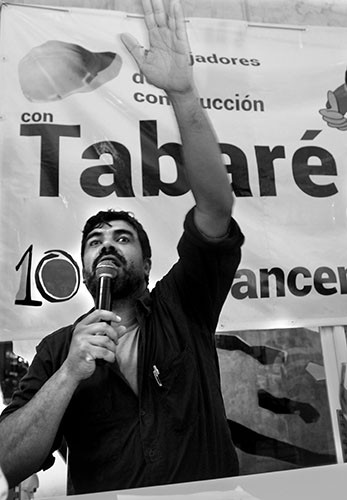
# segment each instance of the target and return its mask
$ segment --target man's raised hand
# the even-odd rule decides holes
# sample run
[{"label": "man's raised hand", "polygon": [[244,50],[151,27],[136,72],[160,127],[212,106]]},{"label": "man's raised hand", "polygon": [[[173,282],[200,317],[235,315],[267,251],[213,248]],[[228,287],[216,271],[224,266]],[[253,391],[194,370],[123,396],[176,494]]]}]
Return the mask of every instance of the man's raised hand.
[{"label": "man's raised hand", "polygon": [[132,55],[148,82],[164,90],[168,93],[185,93],[193,90],[192,68],[190,62],[190,50],[182,7],[179,0],[167,0],[164,5],[163,0],[142,0],[145,22],[148,32],[149,48],[145,49],[130,33],[122,33],[121,38],[124,44]]}]

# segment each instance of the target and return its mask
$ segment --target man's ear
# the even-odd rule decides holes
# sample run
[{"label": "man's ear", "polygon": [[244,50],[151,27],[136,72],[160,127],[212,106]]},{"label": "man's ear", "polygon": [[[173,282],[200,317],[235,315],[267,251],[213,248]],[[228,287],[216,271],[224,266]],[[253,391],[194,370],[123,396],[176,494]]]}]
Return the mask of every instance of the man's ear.
[{"label": "man's ear", "polygon": [[149,277],[150,272],[151,268],[151,260],[150,258],[146,258],[145,260],[144,258],[144,265],[143,263],[144,272],[147,278],[148,277]]}]

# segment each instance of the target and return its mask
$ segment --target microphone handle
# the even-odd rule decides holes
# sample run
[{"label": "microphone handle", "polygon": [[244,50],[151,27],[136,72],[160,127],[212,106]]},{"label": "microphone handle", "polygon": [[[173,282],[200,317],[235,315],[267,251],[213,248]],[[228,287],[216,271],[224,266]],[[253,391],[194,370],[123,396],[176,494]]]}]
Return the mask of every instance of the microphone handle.
[{"label": "microphone handle", "polygon": [[[111,311],[112,307],[111,292],[111,277],[107,275],[101,275],[98,280],[97,294],[96,301],[96,309],[101,309]],[[96,362],[97,366],[105,366],[105,360],[101,359],[97,359]],[[112,322],[108,321],[105,323],[109,324]]]},{"label": "microphone handle", "polygon": [[110,311],[112,310],[111,289],[111,278],[106,275],[101,275],[98,281],[96,308],[105,310]]}]

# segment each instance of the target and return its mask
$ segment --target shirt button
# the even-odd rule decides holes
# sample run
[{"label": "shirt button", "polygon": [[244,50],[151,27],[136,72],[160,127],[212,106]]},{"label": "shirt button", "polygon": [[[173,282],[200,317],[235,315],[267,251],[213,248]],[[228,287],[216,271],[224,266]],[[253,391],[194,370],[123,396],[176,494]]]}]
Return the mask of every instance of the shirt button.
[{"label": "shirt button", "polygon": [[140,416],[143,417],[146,415],[146,411],[142,409],[140,412]]},{"label": "shirt button", "polygon": [[154,448],[148,448],[145,453],[147,460],[152,463],[160,459],[160,452],[157,448],[153,447]]}]

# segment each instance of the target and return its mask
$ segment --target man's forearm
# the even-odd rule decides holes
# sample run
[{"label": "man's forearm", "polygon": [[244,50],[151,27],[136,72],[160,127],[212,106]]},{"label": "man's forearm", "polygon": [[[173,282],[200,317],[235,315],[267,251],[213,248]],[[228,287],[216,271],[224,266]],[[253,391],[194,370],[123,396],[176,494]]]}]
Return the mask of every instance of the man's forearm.
[{"label": "man's forearm", "polygon": [[[183,149],[183,154],[186,172],[198,209],[202,216],[206,215],[206,219],[221,220],[221,228],[216,227],[212,230],[225,232],[225,224],[229,219],[232,207],[232,193],[225,166],[223,162],[219,145],[212,126],[204,110],[202,109],[198,95],[195,89],[183,94],[175,93],[167,93],[173,106],[181,137]],[[220,236],[223,234],[209,234],[213,236]]]},{"label": "man's forearm", "polygon": [[213,238],[224,236],[229,223],[232,204],[232,193],[218,143],[208,118],[201,106],[194,82],[192,68],[190,64],[190,48],[181,1],[142,0],[150,48],[146,49],[131,34],[123,33],[121,37],[123,42],[136,61],[140,70],[144,75],[148,83],[152,84],[166,92],[173,106],[182,139],[184,161],[187,175],[196,204],[194,214],[196,226],[205,234]]},{"label": "man's forearm", "polygon": [[76,387],[77,383],[71,380],[63,366],[47,381],[36,395],[23,407],[6,417],[0,424],[0,463],[10,486],[13,487],[30,475],[39,470],[50,451],[63,415]]}]

